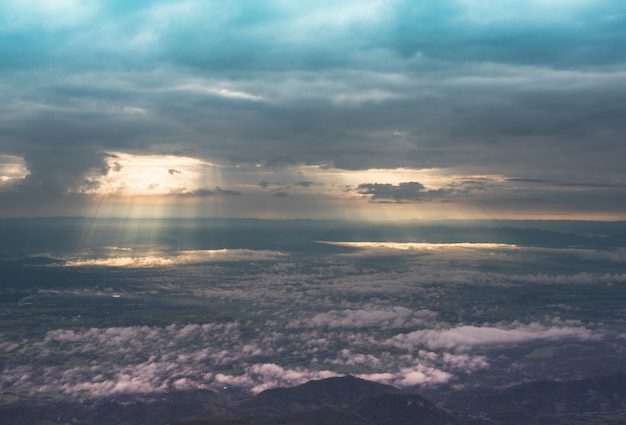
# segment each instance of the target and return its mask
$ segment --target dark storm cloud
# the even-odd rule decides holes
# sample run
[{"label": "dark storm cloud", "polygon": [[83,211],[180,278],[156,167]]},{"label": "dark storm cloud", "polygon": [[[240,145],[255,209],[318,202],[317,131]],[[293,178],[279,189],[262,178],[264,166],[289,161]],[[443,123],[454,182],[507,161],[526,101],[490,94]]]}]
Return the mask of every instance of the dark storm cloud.
[{"label": "dark storm cloud", "polygon": [[463,181],[458,183],[452,184],[440,189],[428,190],[425,186],[418,182],[403,182],[396,185],[391,184],[371,183],[360,184],[356,189],[357,193],[369,196],[372,201],[378,201],[389,200],[397,202],[426,201],[438,200],[439,201],[461,197],[468,195],[475,195],[499,189],[500,185],[482,181]]},{"label": "dark storm cloud", "polygon": [[392,199],[397,201],[408,200],[417,200],[423,197],[425,192],[425,187],[418,182],[405,182],[397,185],[376,183],[372,184],[362,184],[356,189],[360,194],[371,195],[372,200],[383,199]]},{"label": "dark storm cloud", "polygon": [[[466,7],[459,7],[460,2],[402,2],[395,10],[396,24],[390,32],[389,42],[402,54],[408,56],[418,54],[459,62],[476,61],[576,68],[590,65],[623,63],[626,58],[625,51],[617,51],[615,42],[626,35],[626,8],[623,3],[609,0],[595,2],[587,1],[556,2],[542,1],[519,2],[513,1],[500,1],[464,2]],[[413,25],[422,21],[424,25]]]},{"label": "dark storm cloud", "polygon": [[220,196],[239,196],[243,193],[235,190],[223,189],[218,186],[215,190],[201,189],[183,193],[176,196],[179,196],[197,198],[209,197]]},{"label": "dark storm cloud", "polygon": [[24,179],[23,186],[26,190],[53,195],[63,194],[68,188],[80,186],[89,180],[84,176],[88,172],[94,170],[103,174],[107,172],[103,155],[80,147],[62,147],[56,148],[48,146],[43,146],[26,151],[24,158],[31,173]]},{"label": "dark storm cloud", "polygon": [[216,189],[216,192],[221,195],[233,196],[237,196],[242,195],[242,193],[238,191],[235,190],[223,189],[218,186]]},{"label": "dark storm cloud", "polygon": [[[466,1],[326,2],[308,4],[265,2],[153,2],[42,2],[36,6],[9,0],[0,15],[0,91],[5,101],[0,107],[0,154],[24,157],[31,174],[20,187],[60,194],[75,191],[85,180],[108,173],[102,155],[117,151],[152,154],[181,152],[185,155],[232,164],[259,164],[261,172],[305,164],[351,170],[411,168],[449,168],[460,174],[498,174],[514,179],[571,182],[587,185],[620,184],[624,179],[626,121],[622,120],[626,81],[623,41],[626,37],[626,6],[619,1],[525,2]],[[387,188],[391,200],[421,199],[426,193]],[[459,187],[441,190],[462,193]],[[372,189],[381,196],[384,187]]]}]

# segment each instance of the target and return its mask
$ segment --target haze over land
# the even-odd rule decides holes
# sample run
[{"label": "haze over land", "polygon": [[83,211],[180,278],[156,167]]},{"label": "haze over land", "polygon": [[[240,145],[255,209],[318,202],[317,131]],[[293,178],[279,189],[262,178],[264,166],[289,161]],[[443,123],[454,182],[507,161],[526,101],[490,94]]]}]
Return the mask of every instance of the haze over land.
[{"label": "haze over land", "polygon": [[624,310],[626,224],[620,223],[559,222],[518,222],[516,227],[492,227],[494,223],[480,222],[396,226],[334,221],[202,220],[104,220],[54,219],[2,219],[3,318],[0,341],[4,354],[2,381],[7,394],[22,397],[100,398],[125,394],[151,395],[174,391],[206,389],[257,393],[265,389],[300,384],[309,380],[349,374],[411,390],[491,388],[534,380],[585,378],[622,371],[625,345]]}]

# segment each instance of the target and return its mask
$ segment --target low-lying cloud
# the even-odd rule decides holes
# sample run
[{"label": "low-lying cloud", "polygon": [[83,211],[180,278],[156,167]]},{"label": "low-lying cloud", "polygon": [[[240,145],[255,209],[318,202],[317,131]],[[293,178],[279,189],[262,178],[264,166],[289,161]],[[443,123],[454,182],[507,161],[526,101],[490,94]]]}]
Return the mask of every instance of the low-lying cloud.
[{"label": "low-lying cloud", "polygon": [[316,371],[301,369],[286,369],[278,365],[270,363],[250,365],[243,375],[235,376],[223,374],[217,374],[215,378],[216,382],[220,384],[237,386],[249,389],[254,394],[258,393],[267,389],[279,387],[292,387],[306,382],[310,380],[316,380],[339,376],[340,374],[328,370]]},{"label": "low-lying cloud", "polygon": [[68,267],[164,267],[187,264],[197,264],[217,262],[257,261],[276,260],[286,255],[277,251],[238,249],[221,249],[219,250],[202,250],[184,251],[174,254],[151,255],[102,258],[88,258],[68,260],[63,264]]},{"label": "low-lying cloud", "polygon": [[[626,277],[616,260],[622,253],[597,250],[553,249],[495,244],[407,244],[358,242],[359,254],[327,254],[328,246],[314,256],[268,250],[194,250],[146,253],[119,245],[96,248],[71,257],[65,267],[31,266],[37,277],[42,270],[82,281],[78,287],[51,286],[22,299],[15,309],[23,317],[36,317],[54,307],[64,312],[48,330],[39,328],[0,333],[0,348],[5,360],[0,372],[0,381],[14,392],[29,396],[57,393],[61,397],[91,398],[195,389],[235,388],[254,393],[273,387],[297,385],[308,380],[348,374],[413,390],[440,385],[468,385],[486,376],[502,380],[545,378],[547,366],[533,376],[533,350],[550,345],[561,359],[568,355],[560,348],[575,345],[605,353],[609,342],[621,350],[626,338],[613,328],[620,306],[589,312],[587,295],[591,289],[607,299],[622,292]],[[555,376],[579,367],[581,363],[555,362],[543,357],[539,360],[556,369]],[[111,274],[116,261],[136,270]],[[520,366],[512,377],[502,373],[513,362]],[[581,266],[571,270],[562,268],[563,261]]]},{"label": "low-lying cloud", "polygon": [[472,348],[480,346],[515,344],[537,340],[555,340],[569,338],[584,341],[601,337],[601,335],[595,333],[582,326],[571,326],[565,325],[548,327],[538,323],[522,324],[514,323],[499,327],[491,326],[460,326],[448,329],[436,330],[431,329],[419,330],[404,334],[398,334],[388,341],[390,345],[412,351],[420,347],[426,347],[432,350],[442,349],[460,351],[466,351]]},{"label": "low-lying cloud", "polygon": [[[356,311],[316,316],[349,320],[335,328],[327,327],[329,322],[310,325],[325,327],[326,331],[301,329],[297,332],[287,326],[269,322],[250,339],[250,329],[241,323],[169,325],[164,327],[144,326],[50,330],[41,338],[13,341],[0,334],[0,345],[13,360],[0,374],[3,382],[34,394],[51,389],[73,397],[97,397],[127,394],[149,394],[180,390],[237,387],[256,393],[269,388],[297,385],[312,379],[320,379],[350,373],[366,379],[403,387],[430,386],[453,382],[461,376],[490,369],[488,355],[471,353],[477,347],[513,346],[536,341],[574,340],[579,341],[600,340],[604,334],[588,329],[580,323],[555,321],[553,325],[534,323],[502,323],[493,325],[445,327],[445,323],[433,323],[426,328],[386,337],[395,320],[378,312],[355,321],[362,314]],[[386,311],[401,317],[411,317],[403,308]],[[286,360],[294,356],[305,360],[295,363]],[[423,315],[433,320],[433,313],[417,313]],[[370,323],[382,327],[378,329],[365,326]],[[392,353],[397,349],[403,350],[406,354]],[[230,372],[215,372],[227,368]],[[65,363],[58,363],[59,358],[65,359]],[[277,359],[268,363],[267,358]]]},{"label": "low-lying cloud", "polygon": [[436,313],[429,310],[414,311],[405,307],[393,307],[387,310],[373,309],[345,310],[332,310],[327,312],[321,313],[300,322],[292,323],[292,326],[300,326],[326,328],[344,328],[357,329],[370,327],[385,328],[398,328],[408,326],[417,326],[423,324],[425,321],[434,319]]}]

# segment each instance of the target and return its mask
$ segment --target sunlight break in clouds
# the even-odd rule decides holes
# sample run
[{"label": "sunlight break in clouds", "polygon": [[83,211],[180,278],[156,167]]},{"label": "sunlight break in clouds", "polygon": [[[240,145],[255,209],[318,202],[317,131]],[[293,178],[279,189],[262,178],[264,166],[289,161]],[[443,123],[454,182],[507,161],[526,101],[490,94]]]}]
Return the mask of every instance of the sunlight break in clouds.
[{"label": "sunlight break in clouds", "polygon": [[[6,72],[0,81],[2,152],[24,157],[32,177],[13,191],[0,190],[0,205],[11,205],[11,216],[106,215],[151,217],[242,216],[261,218],[422,218],[624,218],[624,126],[621,108],[624,83],[624,2],[579,0],[454,0],[439,2],[342,0],[330,2],[156,0],[140,1],[68,0],[3,0],[0,9],[1,53]],[[229,173],[222,186],[244,194],[212,203],[217,186],[211,163],[220,164],[219,174]],[[152,197],[127,206],[113,195]],[[121,152],[118,161],[102,159],[102,152]],[[150,164],[148,160],[169,156],[170,163]],[[264,191],[258,187],[261,181],[280,183]],[[196,196],[182,204],[174,195]]]},{"label": "sunlight break in clouds", "polygon": [[209,179],[211,172],[216,173],[215,164],[204,162],[196,158],[168,155],[138,155],[116,152],[107,154],[106,163],[109,172],[105,176],[94,177],[89,186],[81,188],[79,192],[91,195],[128,195],[132,196],[143,195],[153,196],[155,195],[184,194],[202,189],[204,181]]},{"label": "sunlight break in clouds", "polygon": [[29,171],[23,158],[17,156],[0,154],[0,191],[4,188],[9,187],[13,184],[23,179],[29,175]]}]

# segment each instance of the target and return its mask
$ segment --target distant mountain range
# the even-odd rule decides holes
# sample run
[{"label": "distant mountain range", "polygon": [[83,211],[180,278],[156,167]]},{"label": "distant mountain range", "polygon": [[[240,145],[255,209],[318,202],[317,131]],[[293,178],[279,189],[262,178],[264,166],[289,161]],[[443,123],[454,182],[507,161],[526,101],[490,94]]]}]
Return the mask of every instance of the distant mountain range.
[{"label": "distant mountain range", "polygon": [[517,425],[552,424],[558,425],[573,424],[581,425],[586,424],[626,424],[626,373],[616,373],[614,375],[562,382],[552,381],[539,381],[517,385],[503,389],[455,392],[453,396],[446,401],[446,408],[461,410],[476,416],[486,416],[503,424]]},{"label": "distant mountain range", "polygon": [[[563,247],[590,247],[608,249],[626,246],[626,222],[536,221],[510,221],[484,220],[433,222],[395,222],[391,224],[377,224],[347,221],[269,220],[162,220],[156,230],[151,220],[135,220],[122,237],[116,230],[120,224],[120,220],[76,218],[41,218],[37,219],[0,219],[0,258],[18,260],[4,265],[15,265],[25,261],[22,257],[41,256],[41,252],[73,252],[82,250],[91,246],[85,239],[85,234],[89,234],[91,243],[95,246],[131,246],[148,244],[152,246],[173,247],[177,249],[231,249],[235,248],[293,250],[301,252],[333,252],[346,249],[315,243],[315,241],[345,241],[456,243],[460,242],[469,243],[482,242],[514,244],[524,246]],[[34,265],[47,259],[27,259],[26,265]]]},{"label": "distant mountain range", "polygon": [[0,422],[4,425],[60,424],[121,425],[389,425],[498,425],[579,424],[609,425],[626,424],[626,373],[611,376],[564,382],[545,381],[528,383],[499,390],[478,390],[456,392],[445,404],[445,409],[418,395],[408,393],[397,388],[349,376],[313,381],[291,388],[280,388],[267,390],[251,398],[238,402],[224,395],[209,391],[171,393],[157,399],[141,400],[118,399],[96,402],[67,402],[39,401],[31,403],[22,401],[0,406]]}]

